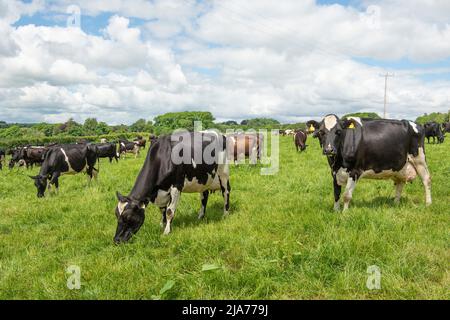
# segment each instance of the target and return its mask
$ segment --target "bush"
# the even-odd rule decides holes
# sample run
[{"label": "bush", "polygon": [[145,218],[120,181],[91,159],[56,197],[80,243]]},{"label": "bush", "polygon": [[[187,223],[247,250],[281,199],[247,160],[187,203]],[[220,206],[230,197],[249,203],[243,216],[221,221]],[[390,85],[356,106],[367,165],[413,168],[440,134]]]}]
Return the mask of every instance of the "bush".
[{"label": "bush", "polygon": [[98,142],[104,138],[111,142],[118,142],[119,139],[132,139],[139,135],[143,136],[146,139],[148,139],[149,133],[133,133],[129,133],[109,134],[104,135],[88,136],[70,136],[66,135],[64,136],[42,137],[35,137],[37,136],[18,138],[4,139],[0,139],[0,148],[9,149],[16,147],[29,145],[33,145],[40,146],[55,143],[65,144],[74,143],[81,140],[86,140],[90,142]]}]

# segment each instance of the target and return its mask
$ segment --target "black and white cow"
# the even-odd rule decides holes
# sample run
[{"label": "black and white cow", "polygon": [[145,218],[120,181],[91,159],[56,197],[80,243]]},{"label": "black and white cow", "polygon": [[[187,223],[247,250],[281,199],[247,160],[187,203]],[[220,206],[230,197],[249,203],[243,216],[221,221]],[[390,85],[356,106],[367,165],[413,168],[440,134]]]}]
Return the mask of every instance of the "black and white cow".
[{"label": "black and white cow", "polygon": [[115,211],[118,222],[116,233],[114,239],[114,243],[126,242],[139,230],[145,220],[145,209],[150,202],[159,207],[162,215],[162,220],[161,224],[164,228],[164,234],[169,234],[171,230],[171,225],[182,192],[191,193],[200,193],[201,199],[201,208],[198,216],[199,220],[205,215],[209,192],[221,189],[224,200],[224,216],[228,215],[230,190],[229,175],[229,167],[226,156],[226,138],[221,134],[213,132],[185,132],[160,137],[152,143],[143,166],[129,195],[123,196],[117,192],[117,196],[119,201]]},{"label": "black and white cow", "polygon": [[122,139],[120,140],[119,141],[119,154],[124,156],[123,157],[125,158],[126,153],[133,153],[135,156],[136,159],[140,152],[140,146],[135,142]]},{"label": "black and white cow", "polygon": [[58,178],[64,174],[76,174],[82,172],[85,168],[90,180],[97,175],[98,170],[94,168],[94,166],[97,160],[97,149],[95,145],[77,144],[69,144],[65,145],[57,145],[50,148],[49,149],[46,154],[38,176],[29,176],[34,180],[38,197],[44,197],[45,191],[47,187],[47,180],[49,180],[48,189],[50,190],[52,185],[54,185],[57,191],[59,187]]},{"label": "black and white cow", "polygon": [[99,143],[94,145],[97,147],[97,154],[98,158],[109,158],[110,164],[114,158],[115,159],[117,163],[121,155],[117,152],[117,145],[114,143]]},{"label": "black and white cow", "polygon": [[42,164],[45,154],[47,151],[47,147],[37,146],[27,146],[25,147],[17,148],[12,151],[12,156],[9,164],[9,168],[12,169],[18,162],[19,166],[24,164],[28,168],[35,166],[33,165],[38,165]]},{"label": "black and white cow", "polygon": [[356,184],[361,178],[382,179],[392,179],[396,187],[396,193],[395,202],[399,202],[402,190],[406,182],[412,181],[418,174],[421,178],[425,189],[426,205],[431,204],[431,177],[428,169],[424,151],[424,133],[422,127],[413,122],[404,120],[372,120],[356,118],[341,120],[335,115],[327,115],[322,121],[317,135],[323,147],[323,154],[327,156],[333,178],[335,204],[334,209],[339,211],[339,202],[341,191],[341,186],[345,186],[344,199],[344,210],[348,209]]},{"label": "black and white cow", "polygon": [[433,139],[433,143],[436,143],[436,137],[439,144],[444,142],[444,134],[441,125],[436,122],[428,122],[424,124],[425,133],[425,137],[427,138],[428,143],[430,143],[430,137],[434,138]]}]

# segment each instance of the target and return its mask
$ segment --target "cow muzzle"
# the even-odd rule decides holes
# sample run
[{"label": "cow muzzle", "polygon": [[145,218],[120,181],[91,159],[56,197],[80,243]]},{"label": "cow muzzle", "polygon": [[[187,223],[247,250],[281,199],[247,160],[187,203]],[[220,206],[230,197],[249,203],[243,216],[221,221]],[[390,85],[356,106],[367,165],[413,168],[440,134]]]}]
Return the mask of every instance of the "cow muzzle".
[{"label": "cow muzzle", "polygon": [[334,156],[336,153],[335,147],[334,149],[329,143],[328,146],[325,147],[323,151],[323,154],[327,156]]}]

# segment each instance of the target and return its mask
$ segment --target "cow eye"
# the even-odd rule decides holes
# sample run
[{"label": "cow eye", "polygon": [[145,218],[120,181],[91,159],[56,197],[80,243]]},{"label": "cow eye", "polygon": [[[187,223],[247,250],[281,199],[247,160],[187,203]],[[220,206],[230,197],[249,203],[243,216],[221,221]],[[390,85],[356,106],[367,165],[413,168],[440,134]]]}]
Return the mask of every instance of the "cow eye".
[{"label": "cow eye", "polygon": [[336,131],[336,135],[340,135],[341,134],[341,130],[339,129],[337,130]]}]

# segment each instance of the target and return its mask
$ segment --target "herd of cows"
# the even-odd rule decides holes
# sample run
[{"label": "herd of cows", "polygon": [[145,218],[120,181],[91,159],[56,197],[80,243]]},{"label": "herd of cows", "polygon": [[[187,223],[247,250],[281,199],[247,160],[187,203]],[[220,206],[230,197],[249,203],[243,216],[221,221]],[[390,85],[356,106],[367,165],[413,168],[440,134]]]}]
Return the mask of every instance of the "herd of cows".
[{"label": "herd of cows", "polygon": [[[264,135],[255,133],[239,133],[224,135],[216,131],[202,131],[149,137],[150,146],[144,163],[132,189],[127,197],[117,192],[118,203],[116,208],[117,226],[114,243],[126,242],[140,229],[145,219],[145,209],[151,202],[160,208],[164,233],[169,234],[181,193],[199,193],[201,204],[199,219],[205,216],[208,197],[211,192],[220,190],[224,199],[224,215],[228,215],[231,189],[229,163],[247,157],[254,163],[261,159],[264,146]],[[450,123],[438,124],[434,122],[421,125],[408,120],[366,119],[351,117],[342,119],[330,113],[319,122],[312,120],[307,122],[306,130],[280,130],[280,135],[292,135],[296,150],[305,151],[308,134],[317,139],[331,170],[334,192],[334,209],[339,211],[342,187],[346,188],[343,194],[344,211],[348,209],[357,182],[362,178],[394,180],[396,194],[394,202],[399,202],[404,185],[419,176],[424,186],[426,205],[431,204],[431,177],[425,157],[425,138],[442,143],[446,132],[450,132]],[[102,141],[98,143],[83,141],[76,144],[54,144],[43,147],[27,146],[6,151],[0,149],[0,170],[8,153],[11,157],[8,167],[41,165],[39,174],[31,177],[37,189],[37,197],[44,197],[46,190],[58,189],[60,175],[73,174],[85,171],[91,179],[97,177],[99,158],[108,158],[111,163],[128,153],[138,156],[141,149],[146,149],[147,140],[139,136],[133,141],[121,140],[117,143]],[[183,161],[174,161],[174,154],[179,154]]]}]

